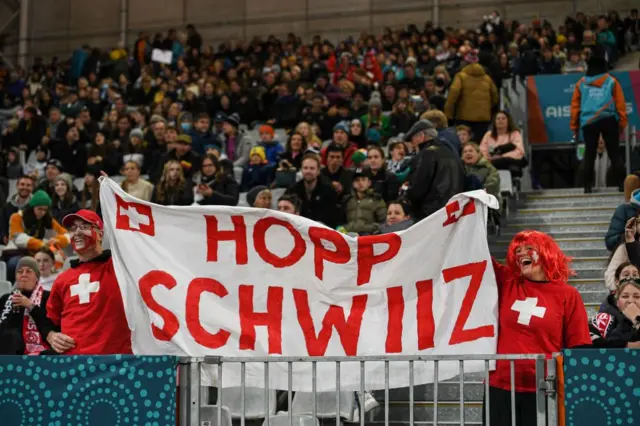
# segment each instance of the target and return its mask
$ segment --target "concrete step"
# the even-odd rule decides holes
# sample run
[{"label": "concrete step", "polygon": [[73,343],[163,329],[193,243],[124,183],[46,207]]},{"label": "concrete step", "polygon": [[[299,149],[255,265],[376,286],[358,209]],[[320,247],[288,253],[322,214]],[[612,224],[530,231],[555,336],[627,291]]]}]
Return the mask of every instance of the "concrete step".
[{"label": "concrete step", "polygon": [[595,192],[591,194],[578,193],[574,192],[574,193],[541,192],[526,192],[522,198],[527,201],[546,200],[552,200],[556,199],[567,200],[574,199],[578,200],[583,199],[596,199],[598,200],[624,198],[624,194],[617,191],[599,192]]},{"label": "concrete step", "polygon": [[605,267],[597,268],[580,268],[574,265],[574,269],[577,274],[575,278],[580,279],[595,279],[603,282],[604,277],[604,273]]},{"label": "concrete step", "polygon": [[[555,239],[580,238],[591,238],[604,239],[608,228],[604,227],[602,228],[596,228],[593,230],[577,230],[573,231],[569,230],[565,231],[561,231],[545,232]],[[503,230],[500,235],[501,240],[507,239],[511,240],[522,229],[514,229],[506,227]]]},{"label": "concrete step", "polygon": [[519,206],[524,209],[542,209],[565,208],[596,207],[609,208],[613,210],[620,204],[624,203],[624,196],[614,198],[612,197],[601,199],[594,198],[590,199],[551,199],[529,200],[523,201]]},{"label": "concrete step", "polygon": [[577,215],[583,218],[588,217],[611,217],[615,211],[615,207],[608,206],[604,207],[591,206],[589,207],[569,207],[547,208],[535,208],[519,209],[516,213],[515,218],[532,217],[553,217],[557,218],[572,217]]},{"label": "concrete step", "polygon": [[[438,425],[446,423],[459,423],[461,419],[459,402],[438,402]],[[409,422],[410,410],[409,400],[405,402],[396,402],[390,403],[389,410],[389,418],[397,422]],[[414,420],[416,423],[421,422],[434,422],[434,403],[414,403]],[[482,402],[465,402],[465,407],[464,411],[465,417],[465,424],[470,424],[466,422],[482,422]],[[383,406],[375,410],[373,422],[384,422],[385,415]]]},{"label": "concrete step", "polygon": [[[538,196],[551,197],[556,196],[556,197],[585,195],[584,190],[583,188],[561,188],[559,189],[552,189],[536,190],[524,193],[524,196],[529,197],[533,196],[534,197]],[[620,194],[617,187],[608,187],[604,188],[593,189],[593,194]],[[585,194],[590,195],[592,194]]]},{"label": "concrete step", "polygon": [[558,215],[541,215],[537,214],[523,215],[516,215],[509,222],[508,227],[540,230],[544,232],[545,228],[560,231],[564,226],[568,225],[583,224],[590,227],[599,226],[602,222],[606,222],[607,228],[614,210],[611,210],[611,212],[587,214],[585,212],[579,213],[562,213]]},{"label": "concrete step", "polygon": [[602,238],[604,238],[609,226],[610,220],[603,220],[591,222],[568,222],[564,220],[560,221],[558,220],[551,223],[530,221],[524,224],[517,223],[514,217],[514,220],[502,229],[502,235],[512,235],[525,229],[533,229],[549,233],[575,233],[598,232],[602,232]]},{"label": "concrete step", "polygon": [[597,303],[585,303],[585,310],[586,308],[588,318],[591,319],[595,317],[599,310],[601,304],[604,299],[603,300]]},{"label": "concrete step", "polygon": [[[563,250],[564,254],[568,256],[576,258],[583,257],[609,257],[610,252],[604,248],[604,243],[602,243],[603,248],[576,248]],[[490,244],[490,251],[493,256],[502,258],[506,257],[507,245],[501,245],[493,247]]]},{"label": "concrete step", "polygon": [[[438,386],[438,401],[451,402],[459,401],[460,395],[460,387],[459,383],[454,383],[440,382]],[[464,387],[464,397],[465,401],[481,401],[484,393],[484,386],[482,382],[470,381],[465,380]],[[414,386],[414,401],[419,402],[432,402],[434,398],[433,384]],[[389,398],[390,402],[405,402],[410,400],[410,395],[409,388],[401,388],[399,389],[390,389],[389,394]],[[377,390],[374,394],[379,403],[382,405],[384,401],[384,390]]]},{"label": "concrete step", "polygon": [[589,291],[579,292],[585,305],[591,304],[595,304],[599,305],[599,304],[603,303],[609,294],[609,292],[603,287],[601,291]]},{"label": "concrete step", "polygon": [[[587,238],[559,238],[555,240],[556,242],[562,250],[575,250],[596,249],[601,250],[606,248],[603,237],[597,238],[589,237]],[[501,238],[493,242],[490,247],[490,251],[494,250],[497,252],[501,251],[505,253],[512,239],[503,239]]]}]

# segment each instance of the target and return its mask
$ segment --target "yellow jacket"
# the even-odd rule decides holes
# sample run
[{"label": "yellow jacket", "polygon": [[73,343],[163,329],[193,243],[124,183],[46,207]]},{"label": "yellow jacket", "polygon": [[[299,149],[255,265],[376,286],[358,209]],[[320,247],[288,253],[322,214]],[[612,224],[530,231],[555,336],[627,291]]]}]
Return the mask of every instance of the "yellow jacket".
[{"label": "yellow jacket", "polygon": [[[27,234],[24,227],[23,216],[23,212],[20,211],[10,216],[10,238],[17,248],[22,249],[26,249],[32,252],[36,252],[45,245],[44,241],[33,237]],[[52,221],[52,228],[46,230],[45,239],[56,244],[62,248],[66,247],[70,243],[70,238],[65,228],[60,225],[54,218]]]},{"label": "yellow jacket", "polygon": [[499,101],[497,89],[491,78],[480,64],[474,63],[466,66],[456,75],[449,89],[444,111],[448,118],[476,122],[482,122],[491,121],[492,117],[492,109]]}]

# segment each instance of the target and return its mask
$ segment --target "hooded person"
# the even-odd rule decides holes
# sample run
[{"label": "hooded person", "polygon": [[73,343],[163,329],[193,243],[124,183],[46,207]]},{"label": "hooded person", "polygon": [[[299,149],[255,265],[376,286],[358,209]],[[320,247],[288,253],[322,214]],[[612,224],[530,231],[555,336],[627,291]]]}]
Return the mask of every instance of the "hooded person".
[{"label": "hooded person", "polygon": [[40,274],[38,264],[33,257],[25,256],[20,259],[16,268],[16,283],[14,292],[0,296],[0,355],[37,355],[49,348],[44,337],[52,328],[52,324],[47,317],[46,306],[49,296],[49,292],[45,290],[39,282]]},{"label": "hooded person", "polygon": [[67,355],[89,355],[132,354],[131,335],[125,314],[123,301],[118,284],[110,251],[103,249],[102,243],[104,235],[103,222],[95,212],[88,210],[80,210],[63,218],[63,224],[69,231],[74,252],[78,255],[78,259],[72,261],[70,268],[60,274],[54,282],[47,305],[47,314],[55,328],[45,337],[54,352]]},{"label": "hooded person", "polygon": [[614,185],[622,185],[623,177],[621,173],[624,169],[619,149],[619,133],[626,128],[628,123],[625,97],[621,86],[617,79],[608,73],[608,57],[604,46],[595,46],[588,61],[587,74],[576,83],[571,103],[571,121],[570,126],[576,140],[581,130],[585,142],[584,164],[584,193],[591,193],[594,182],[594,167],[600,135],[604,140],[608,156],[611,162],[612,178]]},{"label": "hooded person", "polygon": [[[538,231],[526,230],[515,235],[507,250],[506,265],[502,265],[493,258],[493,263],[498,291],[499,320],[497,353],[501,355],[514,354],[545,354],[549,356],[564,349],[591,346],[591,340],[586,312],[579,291],[568,283],[568,278],[575,273],[570,267],[570,260],[549,235]],[[536,395],[537,389],[535,360],[515,361],[515,392],[516,426],[536,425]],[[511,424],[511,361],[497,361],[496,368],[489,376],[490,425],[500,425]]]}]

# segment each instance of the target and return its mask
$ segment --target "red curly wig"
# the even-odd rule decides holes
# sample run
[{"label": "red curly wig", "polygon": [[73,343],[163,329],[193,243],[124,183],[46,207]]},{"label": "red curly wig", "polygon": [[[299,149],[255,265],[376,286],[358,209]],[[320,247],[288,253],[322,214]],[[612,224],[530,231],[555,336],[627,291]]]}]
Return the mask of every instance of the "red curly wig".
[{"label": "red curly wig", "polygon": [[520,276],[521,271],[516,254],[517,248],[523,245],[528,245],[534,247],[537,251],[540,257],[540,262],[548,280],[553,281],[559,281],[567,283],[569,277],[575,275],[575,271],[570,266],[571,258],[566,256],[552,237],[545,233],[532,230],[525,230],[515,235],[508,248],[506,260],[506,265],[512,276]]}]

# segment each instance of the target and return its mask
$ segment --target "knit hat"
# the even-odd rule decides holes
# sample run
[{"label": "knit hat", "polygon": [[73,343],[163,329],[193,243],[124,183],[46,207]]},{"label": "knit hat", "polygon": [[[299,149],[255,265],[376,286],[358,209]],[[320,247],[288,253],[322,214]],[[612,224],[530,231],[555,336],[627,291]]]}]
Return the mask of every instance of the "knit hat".
[{"label": "knit hat", "polygon": [[16,267],[16,271],[20,270],[23,267],[27,267],[33,271],[37,277],[38,278],[40,278],[40,275],[39,266],[37,262],[33,257],[29,256],[23,256],[18,262]]},{"label": "knit hat", "polygon": [[267,133],[273,136],[274,134],[274,130],[272,126],[268,125],[263,125],[259,127],[259,133]]},{"label": "knit hat", "polygon": [[229,123],[237,127],[240,125],[240,121],[241,121],[239,116],[237,113],[233,113],[226,117],[224,121]]},{"label": "knit hat", "polygon": [[360,165],[366,160],[367,156],[366,150],[362,149],[355,151],[352,155],[351,159],[354,164],[356,167]]},{"label": "knit hat", "polygon": [[265,186],[260,185],[253,188],[247,192],[246,199],[249,206],[253,207],[257,197],[263,190],[269,189]]},{"label": "knit hat", "polygon": [[67,186],[70,191],[72,188],[72,176],[66,173],[62,173],[55,178],[54,183],[54,184],[58,182],[59,181],[63,181]]},{"label": "knit hat", "polygon": [[178,135],[176,139],[176,142],[179,143],[190,145],[192,144],[192,140],[191,136],[184,134],[180,134],[182,135]]},{"label": "knit hat", "polygon": [[382,102],[380,93],[376,91],[373,91],[369,100],[369,107],[374,106],[382,107]]},{"label": "knit hat", "polygon": [[348,134],[349,134],[349,123],[345,121],[340,121],[334,126],[333,131],[343,131]]},{"label": "knit hat", "polygon": [[58,159],[52,158],[47,161],[47,166],[52,166],[56,167],[59,171],[62,171],[63,170],[63,166],[61,162]]},{"label": "knit hat", "polygon": [[367,167],[364,167],[360,168],[355,168],[353,176],[354,180],[359,177],[366,177],[371,179],[372,175],[371,170]]},{"label": "knit hat", "polygon": [[29,207],[38,207],[43,206],[50,207],[52,203],[51,199],[47,193],[43,190],[37,190],[32,196],[29,202]]},{"label": "knit hat", "polygon": [[152,114],[149,124],[152,125],[156,123],[159,122],[167,123],[166,122],[165,118],[160,115],[156,114],[155,114],[153,116]]},{"label": "knit hat", "polygon": [[143,140],[144,136],[142,129],[136,128],[130,131],[129,137],[131,138],[136,137],[140,139],[141,140]]},{"label": "knit hat", "polygon": [[266,162],[266,156],[265,149],[261,146],[255,146],[251,149],[250,154],[250,158],[254,156],[254,155],[258,155],[262,160],[263,163]]}]

